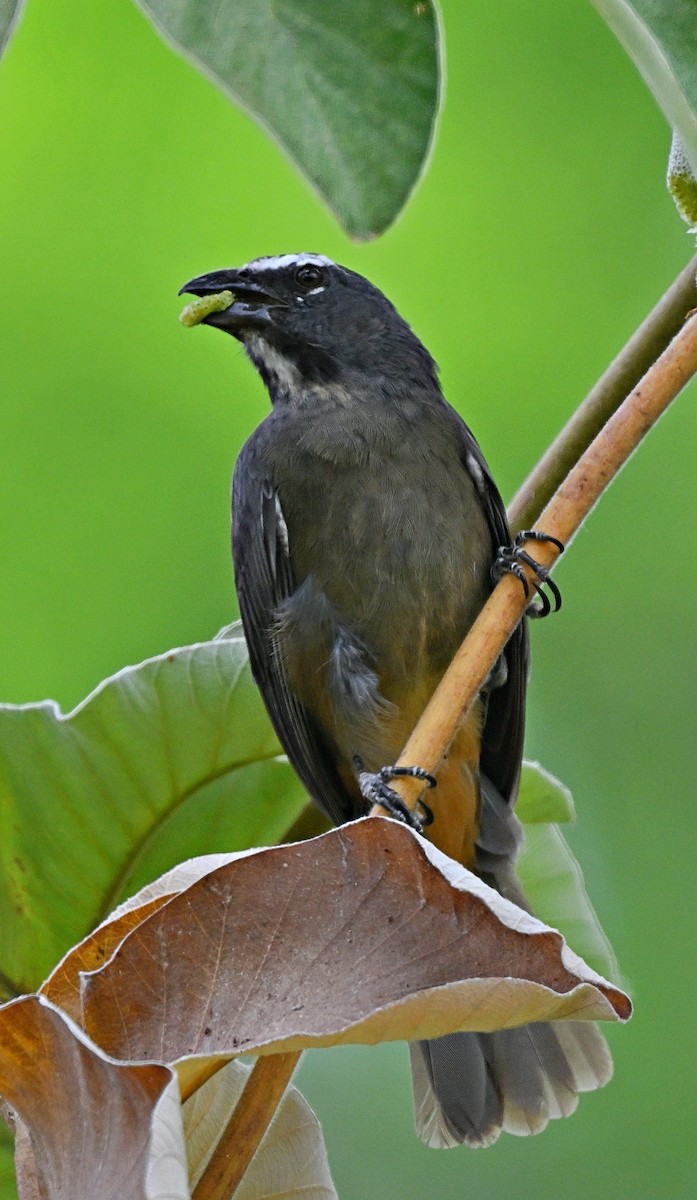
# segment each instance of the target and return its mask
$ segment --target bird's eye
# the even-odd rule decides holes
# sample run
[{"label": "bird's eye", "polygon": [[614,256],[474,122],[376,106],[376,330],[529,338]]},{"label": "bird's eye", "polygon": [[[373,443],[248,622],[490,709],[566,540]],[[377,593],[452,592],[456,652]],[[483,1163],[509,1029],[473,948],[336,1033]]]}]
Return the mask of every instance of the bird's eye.
[{"label": "bird's eye", "polygon": [[325,274],[321,267],[315,264],[306,263],[306,264],[298,266],[295,272],[295,282],[305,290],[315,288],[323,284],[325,279]]}]

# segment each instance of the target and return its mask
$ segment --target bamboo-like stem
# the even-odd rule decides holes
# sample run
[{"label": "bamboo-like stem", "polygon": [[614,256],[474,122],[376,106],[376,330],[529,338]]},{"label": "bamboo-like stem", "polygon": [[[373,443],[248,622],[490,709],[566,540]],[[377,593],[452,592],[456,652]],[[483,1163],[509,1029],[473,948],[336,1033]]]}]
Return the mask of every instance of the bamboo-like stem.
[{"label": "bamboo-like stem", "polygon": [[530,527],[580,456],[605,423],[679,331],[689,311],[697,306],[697,255],[680,274],[587,396],[520,488],[509,508],[509,522],[514,533]]},{"label": "bamboo-like stem", "polygon": [[240,1098],[220,1139],[193,1193],[193,1200],[230,1200],[242,1179],[276,1111],[300,1057],[300,1052],[263,1056],[257,1059]]},{"label": "bamboo-like stem", "polygon": [[[692,317],[598,434],[570,472],[540,516],[537,528],[568,544],[602,494],[647,433],[697,370],[697,316]],[[418,765],[434,773],[440,761],[526,608],[527,601],[519,580],[507,574],[498,583],[434,693],[404,749],[398,765]],[[412,808],[424,787],[419,780],[401,778],[390,784]],[[531,543],[528,548],[542,566],[550,569],[559,553],[552,543]],[[370,815],[381,815],[385,811],[377,804]]]}]

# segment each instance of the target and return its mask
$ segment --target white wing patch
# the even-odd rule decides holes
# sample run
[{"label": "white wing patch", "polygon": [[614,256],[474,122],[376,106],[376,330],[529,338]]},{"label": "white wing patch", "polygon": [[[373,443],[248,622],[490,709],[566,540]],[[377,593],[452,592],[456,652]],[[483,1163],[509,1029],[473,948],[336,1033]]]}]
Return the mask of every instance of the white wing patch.
[{"label": "white wing patch", "polygon": [[262,257],[246,264],[244,269],[250,271],[261,271],[281,269],[294,265],[298,266],[307,264],[330,267],[335,266],[334,262],[324,255],[301,253]]},{"label": "white wing patch", "polygon": [[485,477],[481,467],[474,455],[468,453],[466,457],[466,465],[469,472],[472,477],[476,487],[481,495],[485,495],[487,491],[487,487]]},{"label": "white wing patch", "polygon": [[275,492],[274,497],[277,522],[277,530],[285,555],[289,557],[289,542],[288,531],[278,494]]}]

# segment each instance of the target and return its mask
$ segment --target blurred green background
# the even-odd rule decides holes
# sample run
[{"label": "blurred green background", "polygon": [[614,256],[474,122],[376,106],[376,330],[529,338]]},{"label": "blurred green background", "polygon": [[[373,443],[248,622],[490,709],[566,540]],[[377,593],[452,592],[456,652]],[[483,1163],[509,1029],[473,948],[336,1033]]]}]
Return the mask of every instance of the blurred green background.
[{"label": "blurred green background", "polygon": [[[19,703],[51,696],[68,709],[109,672],[169,647],[207,638],[236,614],[229,558],[229,477],[241,443],[267,410],[266,394],[236,344],[206,330],[186,331],[178,324],[177,288],[193,274],[267,253],[317,249],[370,276],[400,307],[441,363],[446,393],[474,428],[507,497],[693,251],[663,186],[669,131],[634,69],[594,10],[582,0],[445,4],[449,91],[431,169],[396,227],[377,243],[353,246],[265,135],[161,41],[134,6],[109,0],[32,0],[0,70],[1,459],[0,480],[0,699]],[[566,598],[562,615],[533,629],[535,660],[527,750],[573,787],[580,820],[569,836],[635,998],[636,1016],[627,1028],[610,1030],[617,1076],[604,1092],[584,1098],[576,1115],[535,1139],[504,1138],[489,1152],[429,1152],[413,1137],[406,1050],[402,1046],[311,1053],[298,1080],[324,1125],[341,1200],[598,1197],[675,1198],[694,1195],[696,1051],[694,893],[696,563],[687,523],[697,500],[693,462],[697,422],[694,387],[680,399],[592,516],[557,573]]]}]

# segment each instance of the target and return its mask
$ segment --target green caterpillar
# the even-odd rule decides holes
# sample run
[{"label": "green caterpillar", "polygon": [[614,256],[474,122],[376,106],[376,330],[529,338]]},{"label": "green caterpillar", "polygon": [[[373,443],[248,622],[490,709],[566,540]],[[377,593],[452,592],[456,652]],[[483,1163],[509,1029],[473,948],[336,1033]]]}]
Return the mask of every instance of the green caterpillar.
[{"label": "green caterpillar", "polygon": [[185,306],[180,315],[179,320],[187,327],[193,327],[203,321],[210,313],[222,311],[229,307],[234,301],[233,293],[228,290],[197,298]]}]

